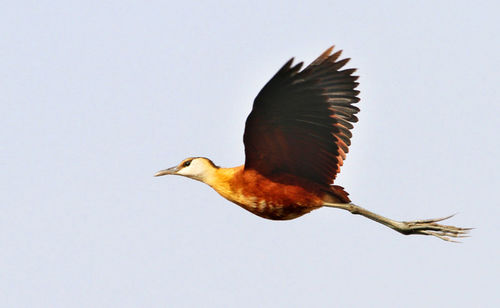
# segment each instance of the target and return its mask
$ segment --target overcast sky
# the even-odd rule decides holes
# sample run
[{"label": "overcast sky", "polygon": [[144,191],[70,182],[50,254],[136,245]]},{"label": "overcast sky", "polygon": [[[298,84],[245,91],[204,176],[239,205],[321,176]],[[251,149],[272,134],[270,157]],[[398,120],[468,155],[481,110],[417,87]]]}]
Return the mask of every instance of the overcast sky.
[{"label": "overcast sky", "polygon": [[[498,292],[500,272],[499,226],[500,204],[497,196],[500,188],[499,7],[495,1],[392,1],[239,1],[196,2],[123,1],[4,1],[0,6],[0,210],[0,307],[500,307]],[[398,220],[430,218],[459,213],[448,223],[477,229],[461,245],[421,236],[406,237],[366,219],[336,209],[322,208],[293,221],[269,221],[258,217],[225,200],[204,184],[180,177],[153,178],[153,174],[190,156],[207,156],[220,166],[235,166],[244,163],[243,133],[245,120],[257,92],[290,57],[308,63],[333,43],[353,60],[347,66],[358,68],[361,85],[360,119],[353,131],[352,147],[336,183],[345,187],[354,203]]]}]

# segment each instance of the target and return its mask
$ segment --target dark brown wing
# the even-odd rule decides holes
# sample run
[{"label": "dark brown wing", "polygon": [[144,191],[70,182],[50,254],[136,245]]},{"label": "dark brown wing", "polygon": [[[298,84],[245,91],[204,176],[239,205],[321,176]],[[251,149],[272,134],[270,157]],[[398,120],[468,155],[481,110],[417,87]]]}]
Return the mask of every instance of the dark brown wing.
[{"label": "dark brown wing", "polygon": [[254,169],[265,175],[270,176],[282,173],[288,173],[312,180],[317,183],[328,185],[332,183],[344,160],[350,144],[352,123],[357,121],[355,114],[360,110],[352,104],[359,102],[357,87],[357,76],[352,76],[356,69],[340,70],[350,59],[337,60],[342,52],[340,50],[331,56],[332,46],[301,72],[302,63],[292,66],[293,58],[284,65],[259,93],[254,101],[253,108],[246,121],[244,139],[246,160],[244,169]]}]

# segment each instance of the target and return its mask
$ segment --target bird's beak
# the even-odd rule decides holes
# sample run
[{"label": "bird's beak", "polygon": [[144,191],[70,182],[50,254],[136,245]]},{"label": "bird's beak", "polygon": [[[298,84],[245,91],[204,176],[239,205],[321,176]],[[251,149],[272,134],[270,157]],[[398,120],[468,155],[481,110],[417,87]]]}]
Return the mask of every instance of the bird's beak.
[{"label": "bird's beak", "polygon": [[177,166],[176,166],[163,170],[159,171],[153,176],[158,177],[156,176],[170,175],[177,174],[175,173],[179,170]]}]

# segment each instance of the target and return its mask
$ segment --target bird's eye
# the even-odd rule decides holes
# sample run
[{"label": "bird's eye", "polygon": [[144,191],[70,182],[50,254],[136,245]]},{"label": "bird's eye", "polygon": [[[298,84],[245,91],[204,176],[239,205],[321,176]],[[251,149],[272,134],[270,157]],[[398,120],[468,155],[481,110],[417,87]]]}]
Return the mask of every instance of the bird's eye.
[{"label": "bird's eye", "polygon": [[191,161],[190,159],[189,161],[187,161],[183,163],[183,167],[188,167],[190,165]]}]

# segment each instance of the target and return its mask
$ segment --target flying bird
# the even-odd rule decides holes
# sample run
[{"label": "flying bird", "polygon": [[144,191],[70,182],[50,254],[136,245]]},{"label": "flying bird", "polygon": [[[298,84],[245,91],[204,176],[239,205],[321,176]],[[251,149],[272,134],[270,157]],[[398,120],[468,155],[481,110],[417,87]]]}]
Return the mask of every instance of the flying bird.
[{"label": "flying bird", "polygon": [[192,157],[185,159],[176,166],[157,172],[154,176],[173,175],[184,176],[207,184],[226,199],[263,218],[275,220],[285,220],[294,219],[321,207],[330,207],[346,210],[354,214],[358,214],[389,227],[405,235],[413,234],[430,235],[449,241],[465,236],[469,229],[437,224],[441,221],[450,217],[412,221],[396,221],[374,213],[352,203],[342,186],[332,185],[346,157],[352,135],[350,131],[358,120],[356,116],[360,109],[354,105],[359,102],[355,69],[343,69],[349,59],[340,59],[341,51],[333,53],[333,45],[302,70],[303,62],[293,65],[293,58],[284,64],[256,96],[251,113],[247,116],[243,140],[245,147],[245,164],[237,167],[223,168],[215,165],[210,159],[202,157]]}]

